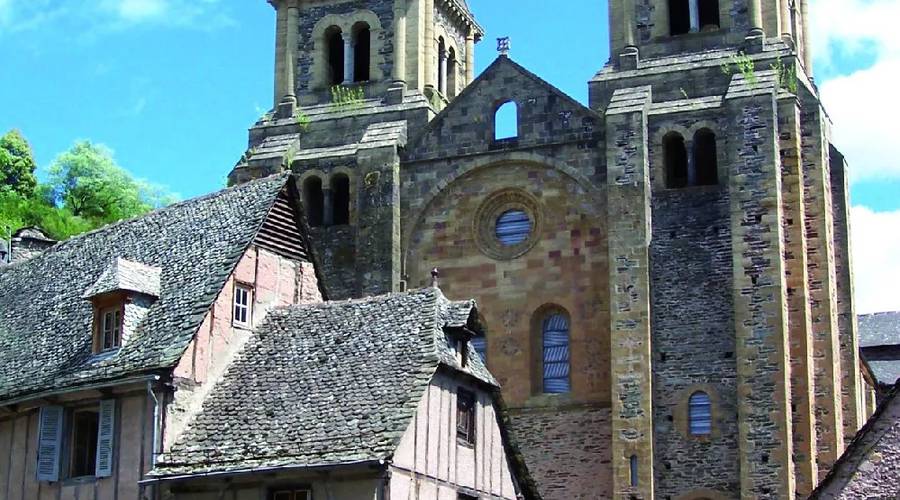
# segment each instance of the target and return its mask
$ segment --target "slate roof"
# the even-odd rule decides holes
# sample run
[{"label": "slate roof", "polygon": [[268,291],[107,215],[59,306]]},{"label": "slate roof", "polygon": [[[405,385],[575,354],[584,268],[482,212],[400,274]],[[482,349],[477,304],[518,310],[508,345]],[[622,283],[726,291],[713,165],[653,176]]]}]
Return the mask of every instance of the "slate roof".
[{"label": "slate roof", "polygon": [[151,476],[176,476],[206,473],[223,473],[282,467],[316,467],[374,461],[390,458],[415,413],[419,400],[439,367],[462,371],[494,388],[498,385],[475,353],[465,369],[459,365],[450,351],[443,328],[465,326],[475,316],[475,302],[449,302],[438,289],[430,288],[405,293],[384,295],[365,299],[285,307],[271,311],[203,404],[203,408],[168,454],[162,456]]},{"label": "slate roof", "polygon": [[161,268],[147,265],[121,258],[116,258],[93,285],[83,294],[83,298],[89,298],[117,291],[136,292],[155,297],[159,297]]},{"label": "slate roof", "polygon": [[[58,390],[145,374],[169,368],[177,362],[242,254],[253,239],[288,177],[280,174],[173,205],[138,218],[120,222],[57,244],[34,258],[0,268],[0,404],[51,390]],[[115,355],[103,358],[91,356],[92,305],[82,297],[119,258],[161,269],[159,297],[128,342]]]},{"label": "slate roof", "polygon": [[900,345],[900,312],[881,312],[879,313],[860,315],[858,318],[859,341],[860,347],[865,347],[891,345]]}]

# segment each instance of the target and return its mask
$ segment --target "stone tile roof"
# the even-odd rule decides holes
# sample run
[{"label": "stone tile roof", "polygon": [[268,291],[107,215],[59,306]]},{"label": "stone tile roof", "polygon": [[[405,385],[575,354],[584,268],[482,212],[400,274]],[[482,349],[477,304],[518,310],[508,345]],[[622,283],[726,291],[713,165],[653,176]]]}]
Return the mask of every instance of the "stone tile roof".
[{"label": "stone tile roof", "polygon": [[157,267],[147,265],[121,258],[116,258],[93,285],[83,294],[83,298],[88,298],[116,291],[123,291],[136,292],[159,298],[161,269]]},{"label": "stone tile roof", "polygon": [[[280,174],[173,205],[138,218],[120,222],[57,244],[32,259],[0,268],[0,404],[42,393],[140,375],[169,368],[177,362],[227,278],[261,225],[288,177]],[[159,297],[135,332],[115,355],[99,359],[91,355],[92,305],[82,296],[119,257],[161,269]]]},{"label": "stone tile roof", "polygon": [[879,313],[860,315],[858,318],[859,341],[860,347],[865,347],[889,345],[900,345],[900,312],[881,312]]},{"label": "stone tile roof", "polygon": [[390,458],[413,416],[424,391],[439,367],[463,371],[494,388],[498,386],[476,353],[466,368],[461,367],[450,352],[443,328],[464,325],[475,309],[475,302],[449,302],[438,289],[432,288],[356,300],[284,307],[271,312],[203,404],[203,408],[169,453],[161,457],[151,476],[166,477],[205,473],[237,472],[282,467],[309,467],[359,463]]}]

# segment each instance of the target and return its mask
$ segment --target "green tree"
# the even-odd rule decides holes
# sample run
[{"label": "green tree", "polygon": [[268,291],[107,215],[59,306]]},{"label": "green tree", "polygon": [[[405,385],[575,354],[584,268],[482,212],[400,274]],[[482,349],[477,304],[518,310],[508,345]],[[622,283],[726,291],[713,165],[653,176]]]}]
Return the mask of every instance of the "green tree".
[{"label": "green tree", "polygon": [[30,146],[18,130],[12,129],[0,138],[0,190],[10,190],[26,197],[32,196],[37,186],[37,181],[35,175],[36,166]]},{"label": "green tree", "polygon": [[49,168],[48,197],[56,206],[69,210],[72,215],[103,223],[107,223],[139,215],[172,202],[174,198],[161,188],[143,181],[134,179],[130,174],[117,164],[110,149],[104,146],[86,141],[79,141],[69,150],[59,155]]}]

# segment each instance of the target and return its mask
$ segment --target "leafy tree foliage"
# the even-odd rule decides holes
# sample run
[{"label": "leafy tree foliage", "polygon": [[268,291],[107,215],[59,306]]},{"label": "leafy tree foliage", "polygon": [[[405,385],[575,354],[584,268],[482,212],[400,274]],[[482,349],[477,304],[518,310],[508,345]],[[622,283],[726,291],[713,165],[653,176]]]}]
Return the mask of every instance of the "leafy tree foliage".
[{"label": "leafy tree foliage", "polygon": [[[48,183],[37,183],[34,176],[33,160],[31,160],[30,179],[26,176],[0,176],[0,221],[0,239],[23,227],[37,226],[54,238],[64,239],[121,219],[134,217],[173,202],[175,198],[161,187],[134,178],[116,163],[110,149],[81,140],[69,150],[59,155],[48,170]],[[5,136],[14,138],[1,144],[13,144],[8,149],[0,146],[0,156],[3,150],[13,151],[9,157],[32,159],[32,155],[27,143],[18,132],[13,131]]]},{"label": "leafy tree foliage", "polygon": [[12,190],[23,196],[32,196],[38,184],[35,175],[36,166],[30,146],[18,130],[13,129],[0,138],[0,190]]}]

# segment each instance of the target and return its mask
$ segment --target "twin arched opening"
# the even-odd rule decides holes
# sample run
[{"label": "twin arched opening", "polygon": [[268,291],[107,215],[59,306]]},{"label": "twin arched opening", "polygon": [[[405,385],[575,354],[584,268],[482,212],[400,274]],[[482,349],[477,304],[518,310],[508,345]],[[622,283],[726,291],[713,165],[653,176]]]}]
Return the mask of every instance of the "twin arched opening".
[{"label": "twin arched opening", "polygon": [[338,225],[346,225],[350,223],[350,181],[348,175],[340,173],[331,177],[329,185],[325,187],[320,177],[312,175],[304,180],[302,189],[303,203],[309,225],[315,227]]},{"label": "twin arched opening", "polygon": [[448,44],[445,40],[443,36],[438,38],[437,46],[438,62],[438,72],[437,77],[438,89],[440,93],[448,98],[455,97],[458,90],[457,84],[458,76],[458,61],[456,49]]},{"label": "twin arched opening", "polygon": [[683,34],[718,30],[720,26],[720,13],[718,0],[668,0],[670,32],[673,36]]},{"label": "twin arched opening", "polygon": [[[664,136],[662,145],[666,187],[671,189],[718,184],[718,156],[716,136],[710,129],[704,128],[697,131],[694,135],[690,145],[687,144],[683,136],[677,132],[670,132]],[[690,148],[691,154],[687,154]]]},{"label": "twin arched opening", "polygon": [[335,25],[331,26],[325,30],[323,43],[325,48],[326,78],[329,85],[337,85],[368,81],[371,77],[371,29],[368,23],[361,21],[353,25],[349,33],[344,33],[340,27]]}]

